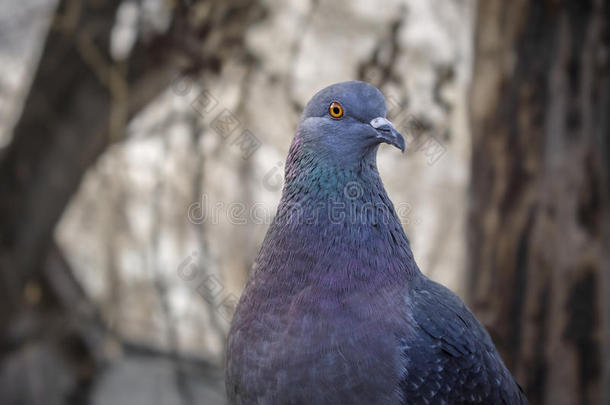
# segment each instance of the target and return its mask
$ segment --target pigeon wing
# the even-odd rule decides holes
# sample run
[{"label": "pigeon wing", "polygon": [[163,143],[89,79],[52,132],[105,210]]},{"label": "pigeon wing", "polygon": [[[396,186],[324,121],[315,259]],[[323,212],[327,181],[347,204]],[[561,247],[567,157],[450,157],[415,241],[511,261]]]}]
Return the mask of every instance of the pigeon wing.
[{"label": "pigeon wing", "polygon": [[411,291],[407,300],[410,319],[413,326],[413,335],[401,340],[405,366],[400,388],[406,404],[418,403],[506,404],[528,404],[521,389],[504,365],[487,332],[459,298],[445,287],[424,277]]}]

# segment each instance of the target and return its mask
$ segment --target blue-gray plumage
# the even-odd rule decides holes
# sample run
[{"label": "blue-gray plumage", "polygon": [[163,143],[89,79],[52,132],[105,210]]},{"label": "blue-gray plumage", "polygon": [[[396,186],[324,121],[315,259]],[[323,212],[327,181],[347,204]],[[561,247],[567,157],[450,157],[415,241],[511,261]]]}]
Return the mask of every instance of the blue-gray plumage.
[{"label": "blue-gray plumage", "polygon": [[379,143],[385,142],[404,150],[404,139],[386,118],[385,100],[379,90],[364,82],[345,82],[330,86],[317,93],[306,106],[287,158],[284,189],[276,216],[267,234],[233,319],[227,345],[226,384],[230,400],[236,404],[523,404],[528,402],[502,361],[486,331],[456,295],[423,275],[415,263],[408,240],[380,179],[376,165],[376,154]]}]

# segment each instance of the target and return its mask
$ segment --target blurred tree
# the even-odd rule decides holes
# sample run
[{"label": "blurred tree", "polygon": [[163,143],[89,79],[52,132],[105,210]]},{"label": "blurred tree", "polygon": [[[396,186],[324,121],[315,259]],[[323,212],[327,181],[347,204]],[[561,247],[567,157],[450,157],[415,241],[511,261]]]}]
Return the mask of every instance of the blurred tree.
[{"label": "blurred tree", "polygon": [[471,273],[469,288],[471,305],[487,326],[509,367],[523,386],[532,404],[588,404],[609,403],[610,361],[608,352],[610,311],[610,232],[609,191],[610,169],[610,2],[605,0],[577,1],[516,1],[488,0],[478,2],[475,48],[476,54],[471,102],[473,145],[471,196],[472,202],[469,218]]},{"label": "blurred tree", "polygon": [[[117,26],[122,7],[131,3],[118,0],[64,0],[59,2],[22,114],[14,130],[12,141],[0,156],[0,320],[0,403],[37,403],[56,404],[68,402],[84,403],[82,389],[94,376],[104,345],[98,341],[102,324],[53,240],[53,231],[66,206],[77,189],[85,172],[112,142],[123,140],[126,123],[170,84],[174,75],[218,71],[226,60],[242,52],[245,31],[251,22],[261,17],[262,10],[257,3],[243,1],[177,2],[168,11],[170,26],[157,31],[140,25],[146,18],[134,18],[133,34],[136,42],[121,53],[113,54],[112,35]],[[75,317],[79,320],[76,327],[71,323]],[[81,323],[83,313],[88,322]]]}]

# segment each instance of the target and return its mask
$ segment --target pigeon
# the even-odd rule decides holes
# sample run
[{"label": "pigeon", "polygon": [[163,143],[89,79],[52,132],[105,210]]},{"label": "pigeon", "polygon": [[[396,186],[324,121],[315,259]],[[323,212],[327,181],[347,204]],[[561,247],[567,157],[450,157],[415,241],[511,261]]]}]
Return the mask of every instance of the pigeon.
[{"label": "pigeon", "polygon": [[387,118],[384,95],[373,85],[358,80],[332,84],[318,92],[306,105],[290,148],[285,167],[285,182],[277,212],[269,228],[233,317],[226,346],[226,390],[232,404],[528,404],[525,395],[503,362],[488,333],[460,299],[447,288],[429,279],[419,270],[395,209],[385,190],[376,165],[377,150],[382,142],[405,150],[405,139]]}]

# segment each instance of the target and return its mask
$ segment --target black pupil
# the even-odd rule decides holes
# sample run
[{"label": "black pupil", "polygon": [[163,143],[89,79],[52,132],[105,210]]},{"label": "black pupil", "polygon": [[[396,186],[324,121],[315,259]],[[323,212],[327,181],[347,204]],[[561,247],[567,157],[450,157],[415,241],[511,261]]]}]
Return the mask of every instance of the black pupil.
[{"label": "black pupil", "polygon": [[339,115],[340,111],[339,107],[335,106],[333,108],[333,114],[335,115]]}]

